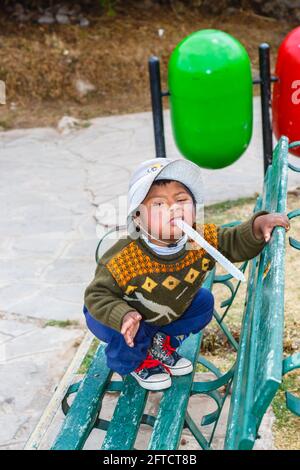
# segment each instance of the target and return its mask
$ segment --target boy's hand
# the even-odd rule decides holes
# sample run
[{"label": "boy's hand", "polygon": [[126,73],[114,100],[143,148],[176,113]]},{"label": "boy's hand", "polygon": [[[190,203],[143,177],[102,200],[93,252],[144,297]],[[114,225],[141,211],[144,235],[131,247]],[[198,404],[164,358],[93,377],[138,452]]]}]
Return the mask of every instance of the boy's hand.
[{"label": "boy's hand", "polygon": [[134,343],[133,340],[139,328],[141,318],[143,317],[136,311],[129,311],[123,318],[122,326],[121,331],[128,346],[133,347],[134,347]]},{"label": "boy's hand", "polygon": [[270,240],[273,228],[276,226],[284,226],[287,232],[290,228],[290,223],[288,218],[285,214],[279,213],[272,213],[268,214],[261,215],[255,218],[253,225],[253,232],[255,237],[260,240],[264,239],[267,243]]}]

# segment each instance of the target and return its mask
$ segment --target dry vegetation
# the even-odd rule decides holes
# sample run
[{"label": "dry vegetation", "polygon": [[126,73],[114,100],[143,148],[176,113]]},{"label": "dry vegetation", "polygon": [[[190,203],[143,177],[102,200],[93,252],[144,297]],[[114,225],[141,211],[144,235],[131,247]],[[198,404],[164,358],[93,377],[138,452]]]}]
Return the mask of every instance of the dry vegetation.
[{"label": "dry vegetation", "polygon": [[[85,119],[97,116],[145,111],[150,109],[147,60],[151,54],[161,57],[163,84],[166,90],[167,65],[170,54],[177,43],[190,33],[203,28],[211,28],[222,29],[233,35],[245,45],[251,58],[254,76],[258,69],[258,58],[257,47],[262,42],[268,42],[272,48],[272,64],[275,64],[277,47],[293,25],[288,23],[238,10],[231,14],[225,13],[219,16],[205,16],[196,11],[175,11],[163,6],[153,10],[140,10],[136,4],[117,11],[115,17],[107,16],[89,17],[90,26],[86,28],[75,25],[43,25],[14,22],[0,13],[0,79],[5,80],[7,89],[7,105],[0,107],[0,126],[4,129],[15,127],[26,127],[56,125],[59,119],[66,114]],[[95,86],[95,90],[82,97],[76,91],[75,83],[77,79],[85,80]],[[159,36],[158,29],[163,30],[163,36]]]}]

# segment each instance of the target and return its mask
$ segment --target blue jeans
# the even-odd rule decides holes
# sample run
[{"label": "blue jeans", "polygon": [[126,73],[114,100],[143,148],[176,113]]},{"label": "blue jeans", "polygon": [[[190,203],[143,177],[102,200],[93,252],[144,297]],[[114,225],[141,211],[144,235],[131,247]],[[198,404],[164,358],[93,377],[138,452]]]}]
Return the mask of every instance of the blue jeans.
[{"label": "blue jeans", "polygon": [[129,347],[125,341],[124,336],[116,330],[103,324],[92,317],[85,305],[83,311],[85,315],[87,326],[92,333],[99,339],[107,344],[105,351],[108,367],[121,375],[127,375],[138,367],[146,357],[154,335],[159,331],[171,336],[171,343],[173,347],[177,347],[179,343],[175,337],[182,335],[188,336],[191,333],[195,334],[204,328],[212,320],[214,305],[214,298],[211,292],[205,288],[200,288],[196,294],[191,304],[179,319],[164,326],[153,325],[141,320],[139,328],[134,339],[134,347]]}]

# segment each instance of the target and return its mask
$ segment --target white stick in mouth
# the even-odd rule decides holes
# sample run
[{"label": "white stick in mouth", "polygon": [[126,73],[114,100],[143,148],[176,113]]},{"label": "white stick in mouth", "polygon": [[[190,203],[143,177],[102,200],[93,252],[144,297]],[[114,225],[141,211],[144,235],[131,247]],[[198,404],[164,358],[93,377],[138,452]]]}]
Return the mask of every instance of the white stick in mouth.
[{"label": "white stick in mouth", "polygon": [[240,281],[245,282],[245,277],[243,273],[235,266],[224,256],[204,239],[202,236],[189,225],[181,219],[175,219],[178,226],[192,239],[197,242],[197,244],[203,248],[231,274],[234,277]]}]

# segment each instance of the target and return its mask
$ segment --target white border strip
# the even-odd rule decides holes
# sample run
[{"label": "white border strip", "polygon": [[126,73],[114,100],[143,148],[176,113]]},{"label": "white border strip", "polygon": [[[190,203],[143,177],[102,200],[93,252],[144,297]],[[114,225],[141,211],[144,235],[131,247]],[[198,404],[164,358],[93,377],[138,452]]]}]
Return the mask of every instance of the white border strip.
[{"label": "white border strip", "polygon": [[38,423],[26,444],[23,450],[38,450],[41,442],[52,422],[70,385],[90,347],[95,337],[88,331],[82,341],[73,359],[63,377],[59,383],[49,403],[43,413]]}]

